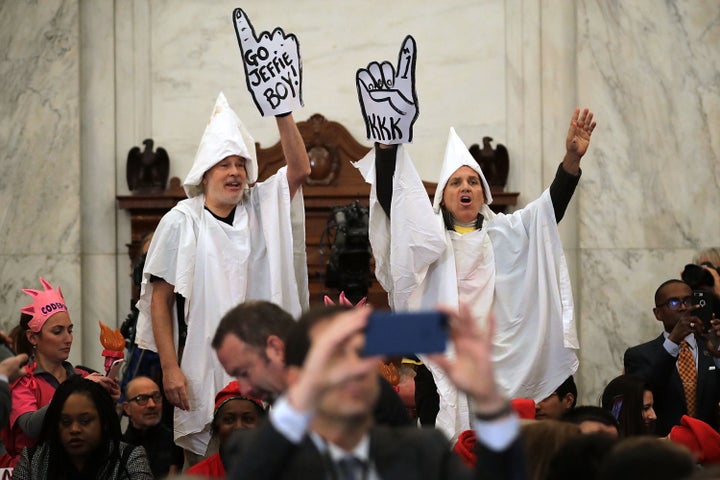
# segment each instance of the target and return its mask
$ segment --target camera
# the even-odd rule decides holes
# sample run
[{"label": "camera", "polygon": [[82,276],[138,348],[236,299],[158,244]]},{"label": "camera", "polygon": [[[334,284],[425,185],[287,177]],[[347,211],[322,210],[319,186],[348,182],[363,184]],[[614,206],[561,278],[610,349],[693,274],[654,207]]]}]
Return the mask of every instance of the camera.
[{"label": "camera", "polygon": [[370,260],[371,256],[368,235],[368,209],[356,201],[349,205],[340,207],[335,207],[328,223],[334,227],[334,239],[329,260],[326,269],[326,277],[325,286],[344,291],[348,298],[354,302],[367,295],[370,283]]},{"label": "camera", "polygon": [[712,289],[714,286],[714,279],[711,273],[701,266],[702,265],[706,266],[720,272],[714,265],[708,262],[703,262],[701,265],[691,264],[686,265],[681,275],[682,280],[690,286],[694,290]]}]

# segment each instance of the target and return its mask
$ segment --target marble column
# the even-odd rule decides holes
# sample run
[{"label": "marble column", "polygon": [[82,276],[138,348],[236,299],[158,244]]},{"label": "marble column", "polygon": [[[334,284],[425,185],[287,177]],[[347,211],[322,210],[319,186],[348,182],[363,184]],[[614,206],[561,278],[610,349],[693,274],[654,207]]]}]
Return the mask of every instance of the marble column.
[{"label": "marble column", "polygon": [[0,43],[4,46],[0,61],[3,83],[0,96],[3,114],[0,120],[0,155],[3,174],[0,183],[0,276],[0,303],[2,307],[2,328],[7,331],[19,321],[19,308],[29,303],[29,297],[21,292],[21,288],[42,288],[37,277],[42,276],[52,284],[62,288],[75,328],[76,342],[69,359],[76,363],[80,358],[79,338],[82,334],[80,243],[80,161],[79,2],[75,0],[49,0],[41,2],[0,2]]}]

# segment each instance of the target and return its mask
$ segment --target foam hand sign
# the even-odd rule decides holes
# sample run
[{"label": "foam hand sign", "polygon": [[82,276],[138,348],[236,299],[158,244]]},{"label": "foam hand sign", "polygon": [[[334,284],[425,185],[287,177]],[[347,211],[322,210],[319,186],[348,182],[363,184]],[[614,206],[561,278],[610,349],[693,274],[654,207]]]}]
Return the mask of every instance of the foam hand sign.
[{"label": "foam hand sign", "polygon": [[247,85],[262,116],[277,115],[291,112],[303,106],[302,95],[302,66],[297,38],[294,34],[286,35],[281,28],[275,28],[272,33],[264,32],[257,36],[245,12],[237,7],[233,13],[234,25],[243,60]]},{"label": "foam hand sign", "polygon": [[397,69],[389,62],[371,62],[366,68],[357,70],[356,81],[359,98],[366,126],[367,138],[377,142],[387,144],[411,143],[413,134],[413,126],[419,114],[415,84],[416,46],[414,38],[409,35],[403,41],[398,58]]}]

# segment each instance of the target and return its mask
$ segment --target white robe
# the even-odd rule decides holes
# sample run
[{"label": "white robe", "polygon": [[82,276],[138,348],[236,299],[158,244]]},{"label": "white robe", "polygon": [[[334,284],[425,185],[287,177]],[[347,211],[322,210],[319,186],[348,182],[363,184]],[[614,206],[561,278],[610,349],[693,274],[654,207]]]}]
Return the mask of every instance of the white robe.
[{"label": "white robe", "polygon": [[[456,305],[460,302],[468,303],[481,327],[492,309],[495,316],[496,326],[493,357],[497,380],[503,394],[509,398],[532,398],[537,402],[547,397],[578,368],[578,361],[575,351],[578,347],[570,282],[550,196],[547,190],[537,200],[510,215],[495,214],[486,206],[481,210],[485,218],[482,229],[462,235],[446,229],[441,214],[434,212],[426,191],[404,147],[398,147],[390,221],[377,200],[375,185],[374,150],[355,164],[371,187],[369,236],[376,265],[376,278],[389,293],[390,307],[397,311],[431,309],[440,304]],[[453,440],[463,431],[471,428],[471,415],[467,397],[457,391],[437,366],[428,363],[438,388],[441,406],[435,424]]]},{"label": "white robe", "polygon": [[[140,297],[136,341],[141,348],[157,351],[152,330],[150,313],[153,285],[149,280],[152,274],[174,286],[174,291],[185,298],[185,317],[188,329],[181,367],[187,379],[190,411],[175,409],[175,442],[182,447],[204,456],[209,441],[215,394],[233,380],[224,371],[210,345],[219,321],[227,311],[246,300],[266,300],[277,304],[296,317],[308,306],[308,291],[305,252],[303,190],[297,191],[291,202],[284,166],[276,175],[250,189],[249,198],[237,206],[232,226],[218,220],[204,208],[204,194],[182,201],[163,217],[155,232],[146,260]],[[174,342],[178,345],[177,328],[174,328]],[[172,309],[176,326],[176,309]]]}]

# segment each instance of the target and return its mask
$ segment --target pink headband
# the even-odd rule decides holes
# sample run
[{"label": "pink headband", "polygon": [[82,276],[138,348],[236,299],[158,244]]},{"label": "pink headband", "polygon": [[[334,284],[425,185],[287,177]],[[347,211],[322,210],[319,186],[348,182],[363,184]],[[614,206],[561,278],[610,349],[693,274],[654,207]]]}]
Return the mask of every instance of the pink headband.
[{"label": "pink headband", "polygon": [[29,329],[35,333],[39,332],[46,321],[54,314],[62,311],[67,312],[67,308],[60,287],[55,290],[44,278],[40,277],[40,281],[44,288],[44,291],[29,289],[22,289],[23,292],[34,298],[32,303],[20,309],[21,312],[33,316],[29,323]]}]

